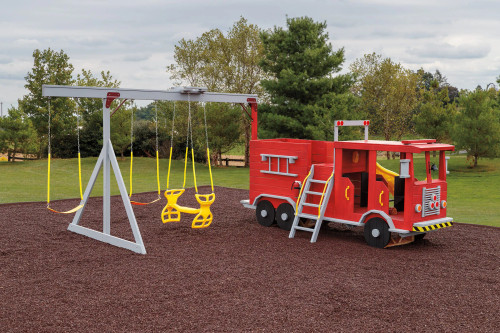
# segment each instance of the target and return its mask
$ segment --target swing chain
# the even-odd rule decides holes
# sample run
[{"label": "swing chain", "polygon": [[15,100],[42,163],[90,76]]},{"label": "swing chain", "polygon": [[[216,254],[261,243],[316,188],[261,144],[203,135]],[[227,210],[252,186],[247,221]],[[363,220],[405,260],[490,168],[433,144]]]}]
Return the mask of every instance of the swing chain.
[{"label": "swing chain", "polygon": [[[204,116],[204,121],[206,137],[206,146],[207,150],[209,148],[208,135],[207,123],[206,112],[206,102],[203,102]],[[208,161],[209,163],[211,162],[209,161]]]},{"label": "swing chain", "polygon": [[190,108],[190,102],[189,105],[189,132],[191,143],[191,148],[193,153],[194,151],[194,145],[192,135],[193,130],[192,121],[192,116]]},{"label": "swing chain", "polygon": [[155,101],[155,126],[156,148],[156,152],[160,151],[159,150],[159,146],[158,131],[158,114],[157,105],[158,101]]},{"label": "swing chain", "polygon": [[79,155],[80,153],[80,119],[81,115],[79,111],[79,107],[80,107],[78,98],[75,98],[76,103],[77,107],[77,113],[76,117],[77,123],[77,149]]},{"label": "swing chain", "polygon": [[170,146],[172,149],[173,145],[174,130],[175,118],[176,108],[176,104],[174,100],[173,103],[173,111],[172,122],[171,139],[171,144]]},{"label": "swing chain", "polygon": [[51,153],[51,97],[48,97],[48,155],[52,154]]},{"label": "swing chain", "polygon": [[131,113],[131,143],[130,150],[131,148],[131,153],[133,152],[133,148],[134,130],[134,100],[131,100],[132,104]]},{"label": "swing chain", "polygon": [[188,94],[188,120],[187,129],[186,144],[186,148],[190,147],[189,146],[189,138],[191,122],[191,110],[190,105],[191,107],[190,100],[190,94]]}]

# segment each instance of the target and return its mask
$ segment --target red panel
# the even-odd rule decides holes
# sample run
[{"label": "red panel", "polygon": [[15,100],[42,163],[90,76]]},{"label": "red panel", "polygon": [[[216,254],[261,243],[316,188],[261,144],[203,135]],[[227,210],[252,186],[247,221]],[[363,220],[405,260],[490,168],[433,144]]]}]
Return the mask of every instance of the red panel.
[{"label": "red panel", "polygon": [[342,170],[343,174],[347,173],[362,172],[367,172],[367,151],[363,150],[357,150],[343,149],[343,166]]},{"label": "red panel", "polygon": [[337,218],[349,220],[353,220],[354,204],[354,187],[352,183],[349,178],[345,177],[339,177],[335,185],[335,203],[333,213],[335,218]]},{"label": "red panel", "polygon": [[[298,195],[298,190],[291,190],[292,183],[296,180],[302,181],[310,170],[310,159],[311,149],[309,141],[305,140],[271,139],[273,140],[252,140],[250,143],[250,198],[251,202],[259,195],[264,193],[267,194],[291,197]],[[293,164],[288,162],[288,173],[297,174],[297,177],[264,173],[260,170],[269,171],[269,159],[266,161],[262,161],[261,154],[283,155],[290,156],[297,156]],[[278,171],[278,158],[271,158],[271,171]],[[280,172],[286,172],[286,159],[280,159]]]},{"label": "red panel", "polygon": [[440,200],[447,200],[447,183],[439,180],[433,180],[431,184],[424,182],[418,182],[413,185],[409,184],[411,191],[406,191],[405,204],[405,220],[401,227],[403,229],[408,230],[412,230],[413,223],[441,218],[446,218],[446,209],[440,209],[440,215],[432,215],[424,217],[421,216],[421,213],[417,213],[415,210],[415,204],[422,204],[422,190],[424,187],[429,188],[433,188],[439,186],[441,187],[441,196]]},{"label": "red panel", "polygon": [[383,211],[388,214],[389,212],[389,190],[388,188],[383,181],[376,181],[376,195],[374,199],[375,199],[377,208],[373,208],[375,209]]}]

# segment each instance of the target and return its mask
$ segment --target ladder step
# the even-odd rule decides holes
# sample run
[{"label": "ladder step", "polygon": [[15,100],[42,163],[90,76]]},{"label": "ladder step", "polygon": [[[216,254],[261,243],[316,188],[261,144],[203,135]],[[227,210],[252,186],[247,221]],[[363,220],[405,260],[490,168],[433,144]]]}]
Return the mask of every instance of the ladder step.
[{"label": "ladder step", "polygon": [[308,228],[299,226],[295,226],[296,231],[297,230],[301,230],[304,231],[313,232],[314,230],[314,228]]},{"label": "ladder step", "polygon": [[302,203],[303,206],[316,207],[316,208],[320,206],[319,205],[310,203]]},{"label": "ladder step", "polygon": [[315,215],[303,213],[299,213],[298,215],[297,213],[297,216],[308,219],[316,220],[318,219],[318,215]]},{"label": "ladder step", "polygon": [[309,194],[318,195],[320,196],[324,194],[320,192],[310,191],[304,191],[304,193]]},{"label": "ladder step", "polygon": [[309,181],[311,182],[325,184],[327,183],[327,181],[314,179],[310,179]]}]

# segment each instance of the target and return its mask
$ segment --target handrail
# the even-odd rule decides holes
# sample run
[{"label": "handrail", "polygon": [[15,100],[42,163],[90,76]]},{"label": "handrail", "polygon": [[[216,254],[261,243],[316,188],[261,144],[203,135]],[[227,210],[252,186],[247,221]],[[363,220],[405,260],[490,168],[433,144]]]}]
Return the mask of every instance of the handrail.
[{"label": "handrail", "polygon": [[308,174],[304,179],[302,185],[303,183],[303,185],[300,190],[299,193],[296,204],[295,211],[297,214],[299,202],[304,188],[307,180],[311,173],[311,169]]},{"label": "handrail", "polygon": [[334,173],[332,171],[332,173],[328,179],[327,180],[324,187],[320,201],[318,208],[318,218],[320,217],[321,211],[321,207],[324,197],[328,184],[332,177],[333,177]]}]

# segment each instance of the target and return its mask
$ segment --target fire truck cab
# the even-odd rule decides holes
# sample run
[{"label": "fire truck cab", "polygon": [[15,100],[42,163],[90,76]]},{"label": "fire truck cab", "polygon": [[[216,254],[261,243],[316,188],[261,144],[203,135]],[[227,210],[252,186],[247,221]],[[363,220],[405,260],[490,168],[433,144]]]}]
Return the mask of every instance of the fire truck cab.
[{"label": "fire truck cab", "polygon": [[[245,207],[255,209],[257,221],[265,227],[277,223],[281,229],[290,231],[289,237],[293,238],[298,230],[312,232],[311,242],[316,242],[323,221],[364,227],[365,240],[369,245],[380,248],[404,244],[423,237],[426,233],[452,225],[452,218],[446,216],[447,200],[447,159],[445,152],[454,150],[454,146],[438,143],[434,140],[414,140],[392,141],[368,140],[369,120],[359,121],[335,121],[335,142],[292,139],[251,140],[250,145],[250,174],[249,199],[241,202]],[[356,141],[338,141],[338,128],[344,126],[365,126],[365,139]],[[377,152],[389,152],[399,156],[399,173],[388,170],[377,163]],[[426,179],[417,179],[414,174],[414,154],[425,157]],[[431,163],[430,152],[439,154],[437,166]]]}]

